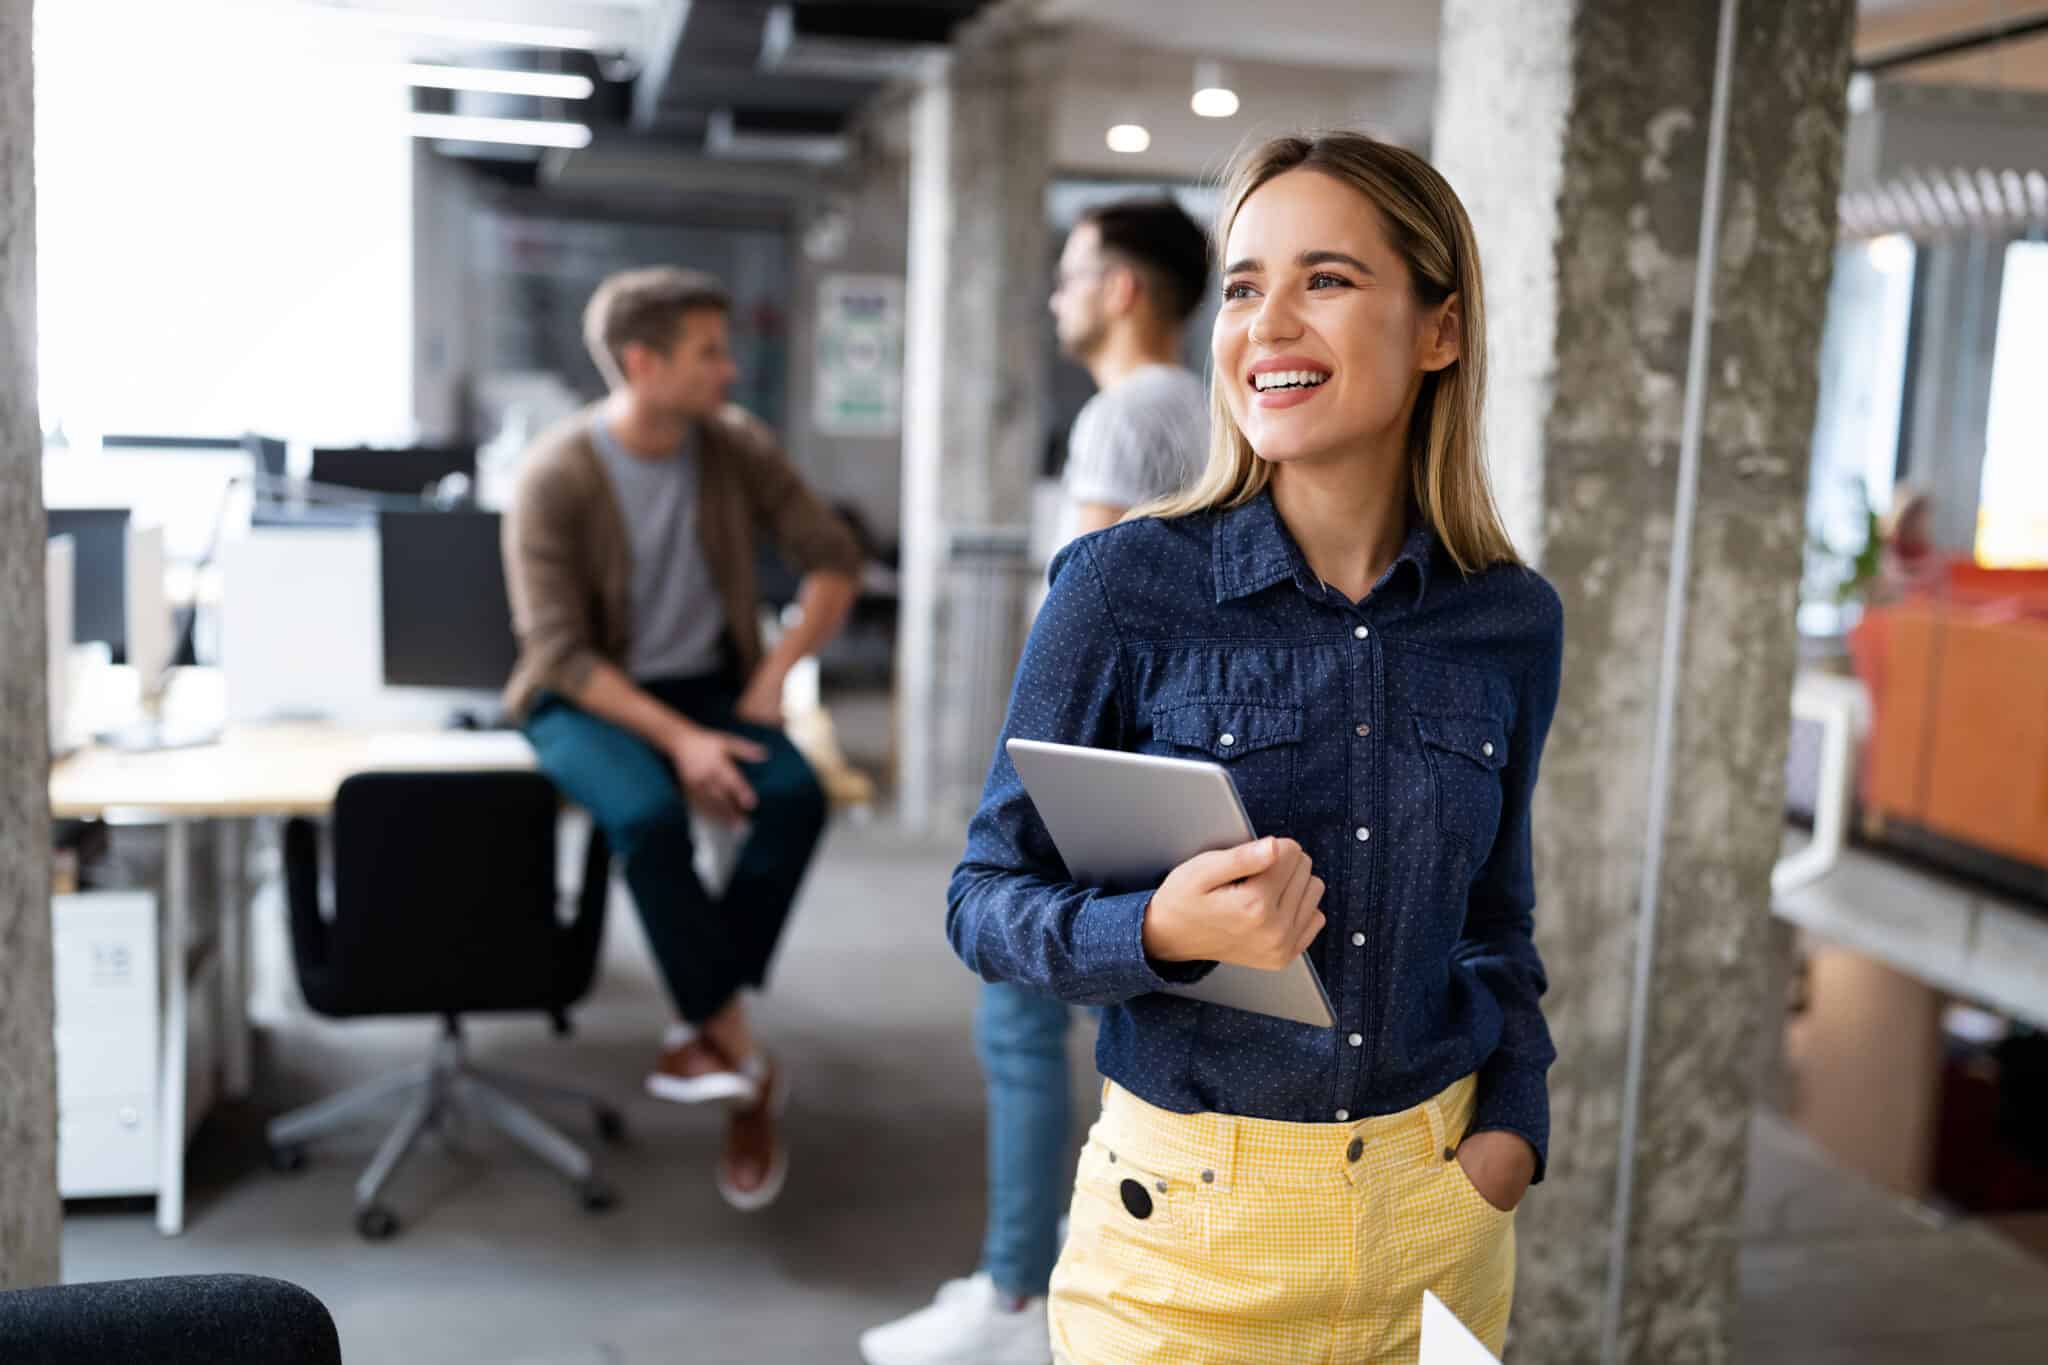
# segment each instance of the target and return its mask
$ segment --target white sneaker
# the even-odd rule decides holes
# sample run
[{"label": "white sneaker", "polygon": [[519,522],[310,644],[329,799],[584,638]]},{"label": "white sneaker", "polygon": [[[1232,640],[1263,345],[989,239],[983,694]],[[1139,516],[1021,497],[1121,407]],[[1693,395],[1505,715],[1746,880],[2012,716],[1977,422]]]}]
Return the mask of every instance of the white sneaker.
[{"label": "white sneaker", "polygon": [[1051,1365],[1046,1299],[1030,1298],[1020,1310],[1011,1312],[985,1271],[967,1279],[951,1281],[940,1289],[932,1304],[905,1317],[863,1333],[858,1344],[866,1365]]}]

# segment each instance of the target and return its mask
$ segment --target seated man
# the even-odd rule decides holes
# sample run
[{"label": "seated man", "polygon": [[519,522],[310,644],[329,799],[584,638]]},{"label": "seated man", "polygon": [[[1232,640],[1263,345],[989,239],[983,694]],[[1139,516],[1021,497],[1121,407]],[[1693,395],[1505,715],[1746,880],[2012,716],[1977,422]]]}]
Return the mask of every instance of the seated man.
[{"label": "seated man", "polygon": [[[608,397],[543,434],[528,453],[503,535],[506,577],[521,653],[504,700],[560,789],[590,813],[617,852],[678,1017],[646,1086],[656,1097],[679,1102],[727,1101],[731,1108],[716,1184],[730,1204],[749,1211],[771,1204],[783,1186],[787,1153],[775,1126],[787,1083],[753,1040],[738,992],[761,984],[828,811],[816,777],[779,727],[787,671],[839,630],[855,596],[860,554],[848,530],[803,483],[760,422],[725,401],[736,372],[727,344],[729,300],[714,279],[691,271],[657,268],[622,273],[603,282],[585,312],[585,343],[612,388]],[[754,532],[767,530],[804,574],[798,598],[803,618],[764,654],[756,622]],[[751,825],[724,894],[711,897],[694,870],[690,806],[714,820]]]}]

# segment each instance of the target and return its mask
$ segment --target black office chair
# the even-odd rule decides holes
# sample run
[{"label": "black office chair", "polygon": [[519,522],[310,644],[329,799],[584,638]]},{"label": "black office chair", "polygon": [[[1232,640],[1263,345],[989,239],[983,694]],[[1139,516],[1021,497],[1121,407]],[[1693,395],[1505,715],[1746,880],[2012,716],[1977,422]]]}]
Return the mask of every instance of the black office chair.
[{"label": "black office chair", "polygon": [[285,1281],[246,1275],[215,1274],[128,1280],[33,1288],[0,1293],[0,1359],[15,1365],[342,1365],[337,1329],[326,1307],[312,1293]]},{"label": "black office chair", "polygon": [[443,1035],[431,1059],[273,1120],[266,1131],[274,1166],[289,1172],[304,1164],[303,1144],[343,1126],[397,1094],[413,1099],[356,1185],[356,1224],[361,1235],[378,1241],[398,1231],[398,1219],[378,1198],[427,1125],[442,1123],[453,1105],[496,1128],[572,1181],[588,1211],[603,1211],[616,1201],[587,1152],[511,1096],[515,1093],[572,1101],[592,1110],[600,1137],[616,1143],[625,1135],[620,1113],[595,1095],[490,1071],[467,1061],[460,1016],[483,1012],[546,1012],[566,1034],[568,1010],[591,986],[599,953],[610,857],[601,832],[592,827],[575,917],[565,925],[556,911],[556,789],[536,772],[362,773],[343,782],[332,814],[332,914],[322,912],[318,828],[306,819],[289,822],[283,844],[293,945],[302,992],[315,1011],[333,1018],[424,1013],[444,1018]]}]

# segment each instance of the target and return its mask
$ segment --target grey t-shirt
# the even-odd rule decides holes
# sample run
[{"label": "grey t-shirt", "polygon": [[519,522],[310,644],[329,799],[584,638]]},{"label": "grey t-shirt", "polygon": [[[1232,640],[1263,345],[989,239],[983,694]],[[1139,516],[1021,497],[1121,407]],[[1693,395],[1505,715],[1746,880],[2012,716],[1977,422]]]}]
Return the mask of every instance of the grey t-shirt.
[{"label": "grey t-shirt", "polygon": [[1071,431],[1063,482],[1067,509],[1061,542],[1071,538],[1072,507],[1081,502],[1130,507],[1179,491],[1194,481],[1206,461],[1208,434],[1207,400],[1200,378],[1180,365],[1145,365],[1093,397],[1078,414]]},{"label": "grey t-shirt", "polygon": [[721,664],[721,638],[726,625],[724,609],[698,536],[699,460],[694,433],[672,457],[647,460],[625,449],[600,415],[592,421],[592,442],[614,491],[627,532],[631,565],[630,638],[626,671],[635,680],[696,676],[715,672]]}]

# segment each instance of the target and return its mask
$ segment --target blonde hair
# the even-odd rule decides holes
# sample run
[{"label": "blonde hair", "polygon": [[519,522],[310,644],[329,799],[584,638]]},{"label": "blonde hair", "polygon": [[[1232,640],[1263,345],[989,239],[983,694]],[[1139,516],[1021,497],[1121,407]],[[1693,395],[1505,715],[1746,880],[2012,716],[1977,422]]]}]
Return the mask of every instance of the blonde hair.
[{"label": "blonde hair", "polygon": [[[1442,371],[1424,374],[1407,433],[1412,497],[1460,570],[1469,574],[1497,563],[1522,563],[1499,517],[1483,464],[1481,433],[1485,347],[1484,307],[1478,251],[1471,223],[1459,199],[1441,174],[1415,153],[1359,133],[1343,131],[1275,138],[1243,154],[1226,177],[1223,203],[1213,238],[1217,251],[1224,250],[1235,218],[1253,193],[1281,174],[1297,169],[1315,170],[1353,188],[1380,211],[1393,247],[1406,263],[1418,300],[1433,308],[1455,293],[1462,314],[1460,357]],[[1169,518],[1239,506],[1257,496],[1271,481],[1272,465],[1258,458],[1231,416],[1220,381],[1211,376],[1211,448],[1205,470],[1189,488],[1129,514]]]}]

